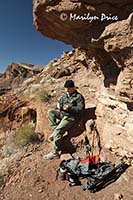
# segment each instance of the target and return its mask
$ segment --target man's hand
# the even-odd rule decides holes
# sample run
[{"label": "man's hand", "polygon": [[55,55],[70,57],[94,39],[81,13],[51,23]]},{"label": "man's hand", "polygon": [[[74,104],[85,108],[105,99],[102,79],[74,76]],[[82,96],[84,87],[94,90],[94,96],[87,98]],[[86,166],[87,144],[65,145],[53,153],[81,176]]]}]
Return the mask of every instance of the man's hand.
[{"label": "man's hand", "polygon": [[63,107],[63,110],[67,110],[71,107],[70,106],[65,104]]}]

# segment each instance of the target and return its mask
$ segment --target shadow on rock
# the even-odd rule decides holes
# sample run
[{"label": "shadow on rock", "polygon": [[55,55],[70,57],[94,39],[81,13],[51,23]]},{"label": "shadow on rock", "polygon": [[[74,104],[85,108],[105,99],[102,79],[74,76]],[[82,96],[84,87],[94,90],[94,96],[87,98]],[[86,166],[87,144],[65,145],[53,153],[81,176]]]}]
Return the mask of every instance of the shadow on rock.
[{"label": "shadow on rock", "polygon": [[96,117],[95,113],[96,107],[92,107],[94,108],[86,108],[82,114],[80,120],[77,121],[69,131],[68,129],[67,135],[64,136],[62,140],[61,151],[64,153],[69,153],[71,154],[75,152],[76,151],[76,147],[75,146],[73,141],[72,143],[72,137],[73,139],[79,137],[85,130],[86,132],[86,122],[91,119],[96,119]]}]

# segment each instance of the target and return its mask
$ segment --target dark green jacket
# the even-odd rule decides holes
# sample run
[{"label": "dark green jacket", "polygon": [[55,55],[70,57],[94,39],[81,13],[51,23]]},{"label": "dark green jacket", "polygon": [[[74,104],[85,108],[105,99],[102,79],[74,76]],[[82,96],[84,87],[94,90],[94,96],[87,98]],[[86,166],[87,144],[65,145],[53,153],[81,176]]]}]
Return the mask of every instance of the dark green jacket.
[{"label": "dark green jacket", "polygon": [[70,108],[66,111],[64,111],[65,113],[73,116],[77,118],[79,118],[79,116],[81,112],[81,111],[85,109],[85,101],[83,96],[76,90],[70,95],[69,97],[67,93],[66,93],[63,95],[59,101],[60,106],[62,109],[64,105],[68,105],[69,107]]}]

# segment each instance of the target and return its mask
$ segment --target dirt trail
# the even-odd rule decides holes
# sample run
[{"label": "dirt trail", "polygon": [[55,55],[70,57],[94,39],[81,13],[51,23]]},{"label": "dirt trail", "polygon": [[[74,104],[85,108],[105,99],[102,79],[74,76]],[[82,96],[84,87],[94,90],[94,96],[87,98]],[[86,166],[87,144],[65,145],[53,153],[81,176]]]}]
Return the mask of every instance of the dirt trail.
[{"label": "dirt trail", "polygon": [[[68,182],[64,181],[56,180],[56,174],[59,164],[61,160],[57,160],[45,161],[42,158],[43,155],[48,152],[49,148],[48,144],[42,143],[40,151],[35,152],[31,155],[22,159],[12,171],[12,173],[4,187],[1,188],[0,193],[0,200],[45,200],[80,200],[78,199],[87,200],[111,200],[115,199],[131,200],[132,196],[131,187],[132,189],[131,180],[132,169],[130,166],[123,175],[116,181],[100,191],[96,193],[91,193],[88,191],[83,191],[83,186],[87,180],[83,180],[83,185],[81,186],[70,187]],[[105,152],[108,159],[114,162],[118,161],[116,157],[109,152]],[[81,151],[76,153],[76,156],[82,153]],[[123,196],[123,198],[119,198],[119,196]]]}]

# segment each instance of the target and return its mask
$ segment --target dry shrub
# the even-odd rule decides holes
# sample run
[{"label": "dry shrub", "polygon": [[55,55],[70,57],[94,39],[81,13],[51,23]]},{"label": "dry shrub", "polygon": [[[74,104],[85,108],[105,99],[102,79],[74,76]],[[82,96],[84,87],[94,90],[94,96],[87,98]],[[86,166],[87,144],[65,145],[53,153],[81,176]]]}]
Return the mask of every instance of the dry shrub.
[{"label": "dry shrub", "polygon": [[51,99],[51,95],[43,88],[40,88],[37,92],[36,90],[35,96],[35,100],[40,101],[44,103],[50,102],[48,101]]},{"label": "dry shrub", "polygon": [[13,140],[15,145],[20,146],[24,146],[30,143],[34,143],[33,142],[37,141],[38,137],[34,130],[34,128],[33,124],[28,124],[18,130],[15,135]]}]

